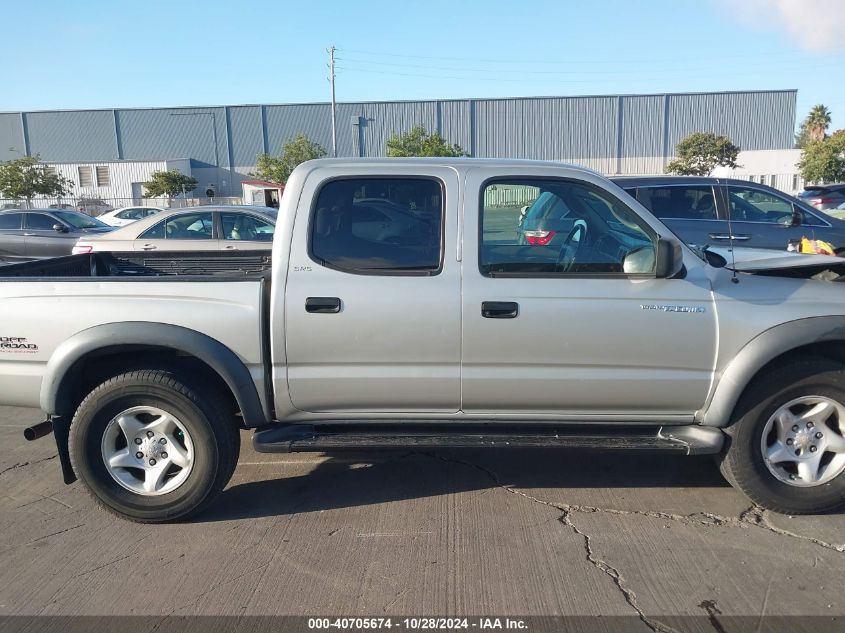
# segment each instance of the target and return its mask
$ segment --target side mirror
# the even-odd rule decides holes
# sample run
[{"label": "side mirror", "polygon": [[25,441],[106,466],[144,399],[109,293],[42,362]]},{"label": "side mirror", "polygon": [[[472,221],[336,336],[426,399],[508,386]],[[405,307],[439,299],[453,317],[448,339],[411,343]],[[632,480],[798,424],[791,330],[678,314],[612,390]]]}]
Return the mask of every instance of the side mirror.
[{"label": "side mirror", "polygon": [[676,275],[681,269],[683,265],[683,259],[680,244],[672,240],[663,238],[659,238],[657,244],[655,268],[655,274],[656,278],[670,278]]},{"label": "side mirror", "polygon": [[53,225],[53,230],[59,233],[65,233],[70,232],[68,228],[62,224],[57,223]]},{"label": "side mirror", "polygon": [[777,224],[783,228],[788,228],[800,226],[803,224],[803,214],[797,209],[793,208],[792,214],[784,216],[778,219]]}]

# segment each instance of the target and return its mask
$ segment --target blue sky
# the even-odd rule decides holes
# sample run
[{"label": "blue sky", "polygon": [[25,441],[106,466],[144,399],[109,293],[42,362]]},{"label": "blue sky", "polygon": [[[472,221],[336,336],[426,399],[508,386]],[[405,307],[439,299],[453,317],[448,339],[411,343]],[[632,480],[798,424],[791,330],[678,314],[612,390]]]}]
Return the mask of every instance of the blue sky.
[{"label": "blue sky", "polygon": [[36,5],[15,0],[0,0],[5,30],[14,32],[0,74],[0,110],[119,107],[325,101],[329,99],[326,46],[338,46],[337,94],[340,101],[440,98],[668,92],[797,88],[799,121],[813,104],[822,102],[833,110],[833,128],[845,127],[845,3],[838,0],[647,0],[507,1],[443,0],[276,1],[241,0],[167,1],[43,0]]}]

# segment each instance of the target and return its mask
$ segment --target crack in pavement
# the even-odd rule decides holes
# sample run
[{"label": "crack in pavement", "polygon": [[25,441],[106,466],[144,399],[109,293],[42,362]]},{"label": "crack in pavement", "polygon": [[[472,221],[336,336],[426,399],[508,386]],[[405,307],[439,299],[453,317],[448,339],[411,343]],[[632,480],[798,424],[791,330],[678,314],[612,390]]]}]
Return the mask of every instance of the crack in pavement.
[{"label": "crack in pavement", "polygon": [[782,536],[803,540],[840,553],[845,552],[845,544],[839,545],[826,542],[816,538],[795,533],[778,527],[771,522],[766,510],[755,504],[740,513],[738,517],[726,517],[707,512],[700,512],[687,515],[645,510],[625,510],[583,505],[552,502],[538,498],[512,486],[503,483],[496,472],[482,465],[458,459],[444,457],[433,453],[417,452],[417,454],[449,463],[457,464],[476,469],[483,473],[498,487],[511,494],[517,495],[536,503],[556,509],[563,514],[557,520],[584,539],[584,548],[587,561],[610,578],[622,594],[627,604],[636,611],[641,621],[653,631],[661,633],[671,633],[676,630],[648,617],[639,606],[636,595],[631,588],[626,585],[624,577],[618,569],[602,559],[596,557],[592,547],[592,537],[577,527],[572,520],[572,515],[578,513],[602,513],[614,515],[635,515],[674,521],[686,525],[699,525],[715,527],[744,527],[748,526],[757,527]]},{"label": "crack in pavement", "polygon": [[0,476],[10,471],[37,464],[57,458],[59,454],[55,454],[51,456],[30,462],[28,461],[21,463],[17,463],[2,470],[0,470]]}]

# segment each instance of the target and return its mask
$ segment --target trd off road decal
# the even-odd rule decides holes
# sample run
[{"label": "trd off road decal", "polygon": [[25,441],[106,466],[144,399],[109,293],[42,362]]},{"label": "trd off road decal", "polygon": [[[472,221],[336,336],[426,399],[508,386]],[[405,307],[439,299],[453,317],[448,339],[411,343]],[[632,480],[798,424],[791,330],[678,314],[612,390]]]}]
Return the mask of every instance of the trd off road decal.
[{"label": "trd off road decal", "polygon": [[36,344],[28,342],[28,339],[21,337],[10,337],[0,336],[0,354],[7,353],[34,353],[38,351],[38,346]]}]

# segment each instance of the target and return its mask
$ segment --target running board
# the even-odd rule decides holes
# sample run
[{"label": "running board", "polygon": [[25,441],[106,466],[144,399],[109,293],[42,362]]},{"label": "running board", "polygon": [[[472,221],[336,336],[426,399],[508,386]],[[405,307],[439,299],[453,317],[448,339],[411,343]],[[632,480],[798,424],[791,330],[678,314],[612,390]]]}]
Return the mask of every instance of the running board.
[{"label": "running board", "polygon": [[520,426],[504,427],[486,427],[453,425],[437,426],[407,426],[400,423],[389,426],[372,426],[345,424],[308,425],[279,423],[257,429],[253,435],[254,450],[262,453],[323,452],[350,450],[411,449],[508,447],[519,448],[547,448],[554,447],[587,450],[614,450],[618,449],[677,453],[686,455],[719,453],[724,441],[724,433],[719,429],[694,425],[689,426],[639,427],[569,427],[559,428]]}]

